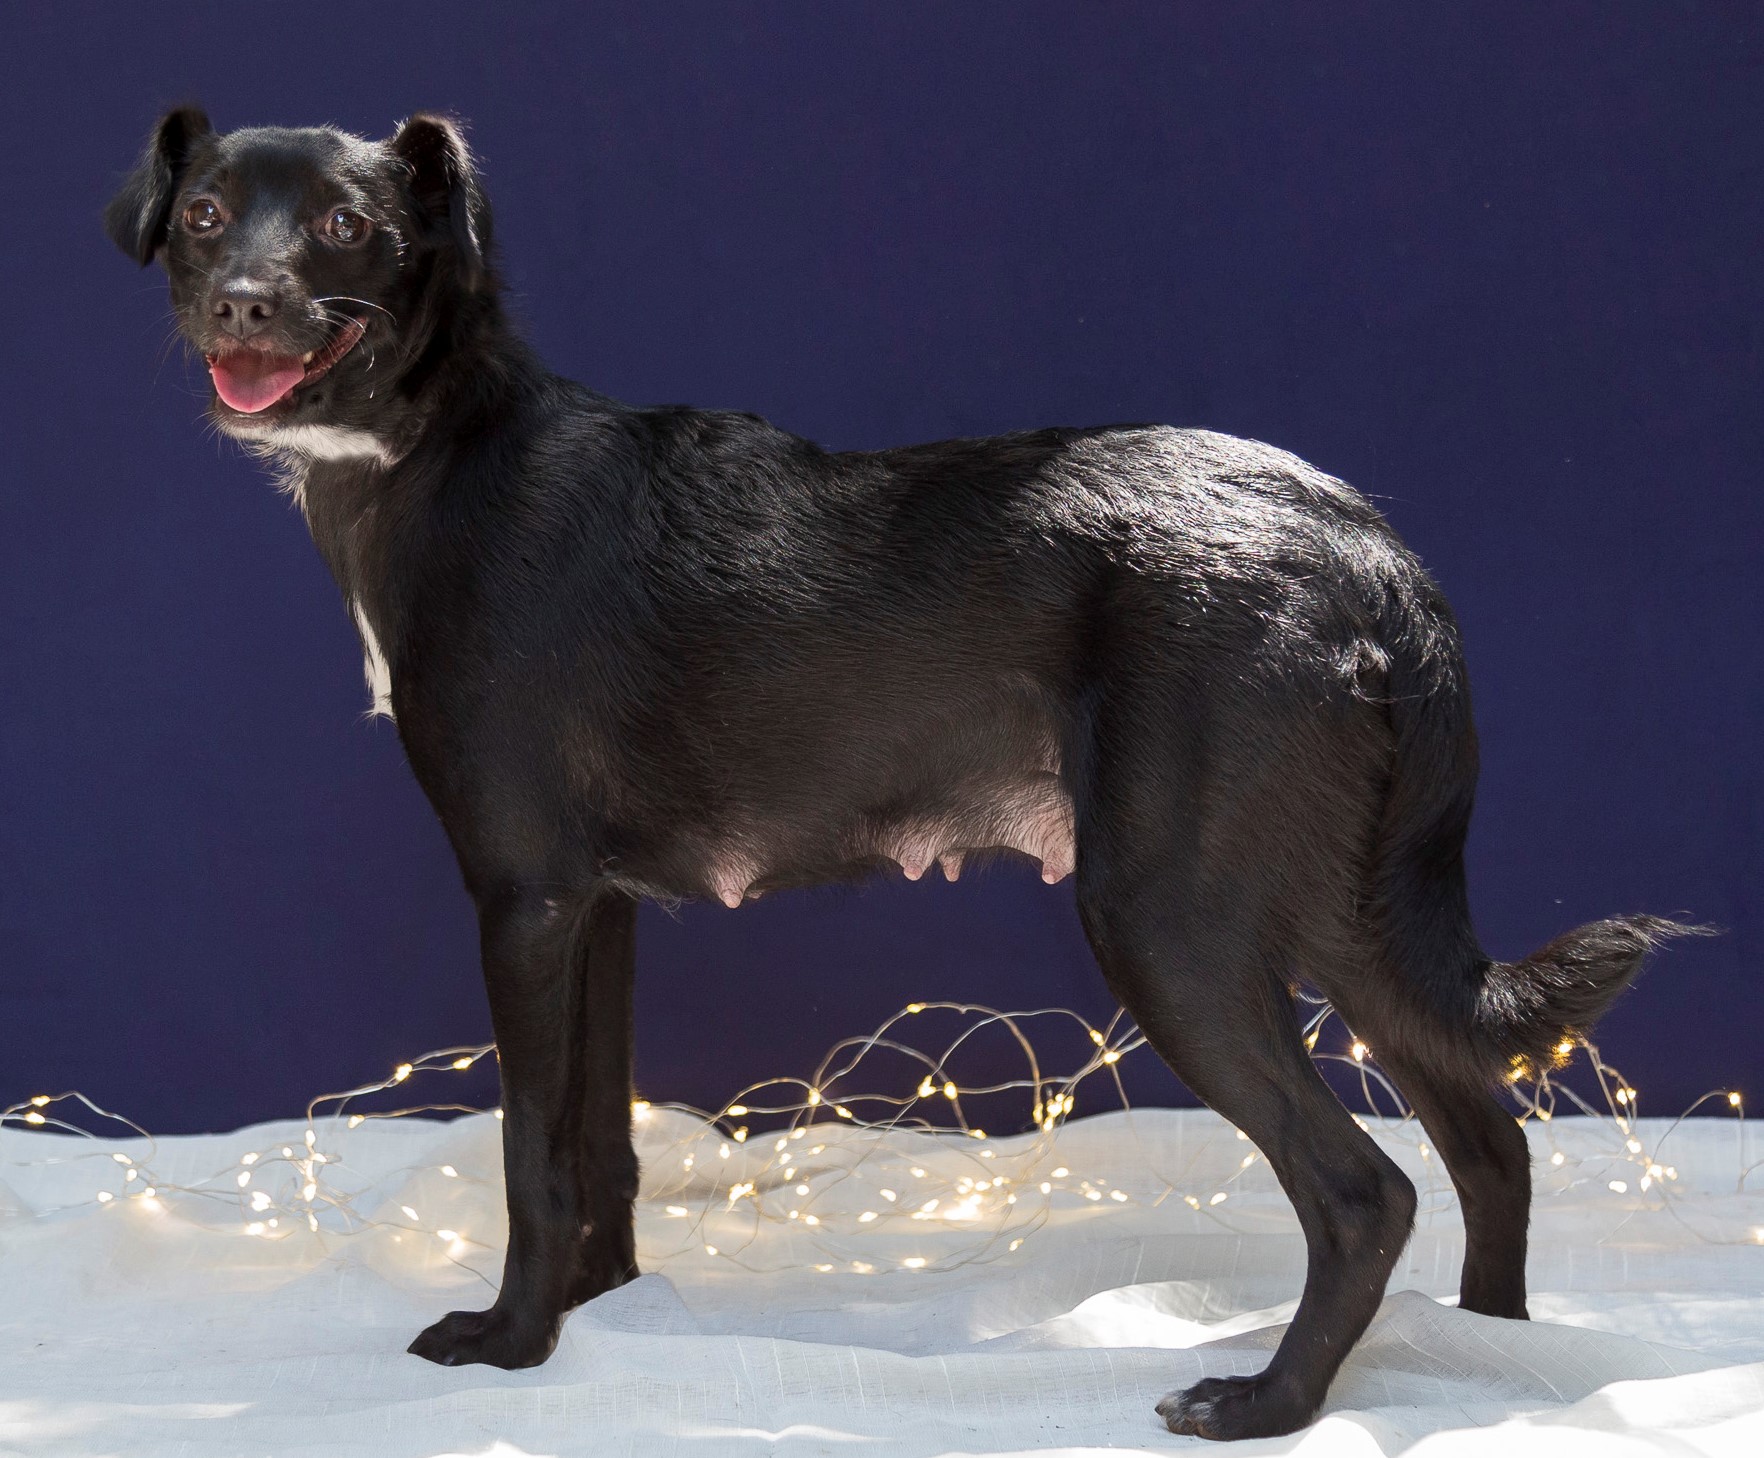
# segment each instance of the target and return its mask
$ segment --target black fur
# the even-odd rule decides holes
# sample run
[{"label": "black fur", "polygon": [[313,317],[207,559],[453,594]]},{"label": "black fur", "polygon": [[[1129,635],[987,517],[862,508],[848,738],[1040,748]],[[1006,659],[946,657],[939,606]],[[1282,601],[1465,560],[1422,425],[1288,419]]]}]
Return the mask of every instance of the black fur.
[{"label": "black fur", "polygon": [[[1219,1438],[1285,1433],[1307,1422],[1377,1305],[1412,1222],[1414,1189],[1327,1090],[1299,1041],[1291,990],[1310,982],[1330,996],[1411,1098],[1458,1184],[1468,1230],[1463,1306],[1521,1318],[1529,1180],[1524,1137],[1490,1091],[1517,1059],[1542,1063],[1565,1032],[1586,1030],[1656,942],[1684,929],[1648,916],[1595,923],[1512,965],[1485,956],[1469,921],[1462,856],[1478,763],[1457,628],[1439,590],[1371,506],[1343,484],[1267,445],[1156,425],[1043,431],[866,453],[831,453],[749,415],[624,405],[547,372],[507,326],[492,269],[490,213],[458,128],[420,116],[382,144],[323,129],[212,133],[197,111],[167,116],[106,220],[125,253],[163,260],[191,343],[222,359],[226,288],[275,308],[256,344],[294,357],[364,333],[327,373],[249,416],[215,400],[216,422],[280,465],[365,636],[390,670],[390,700],[412,767],[445,826],[481,917],[483,961],[503,1074],[510,1239],[501,1294],[485,1313],[451,1313],[412,1344],[433,1361],[523,1367],[547,1358],[566,1311],[634,1274],[629,1087],[634,908],[638,898],[743,897],[798,885],[1015,847],[1056,877],[1075,868],[1078,908],[1108,984],[1175,1072],[1264,1151],[1296,1206],[1312,1252],[1302,1303],[1267,1371],[1175,1394],[1161,1409],[1174,1430]],[[347,246],[323,231],[339,206],[372,224]],[[206,236],[185,220],[211,211],[227,222]]]}]

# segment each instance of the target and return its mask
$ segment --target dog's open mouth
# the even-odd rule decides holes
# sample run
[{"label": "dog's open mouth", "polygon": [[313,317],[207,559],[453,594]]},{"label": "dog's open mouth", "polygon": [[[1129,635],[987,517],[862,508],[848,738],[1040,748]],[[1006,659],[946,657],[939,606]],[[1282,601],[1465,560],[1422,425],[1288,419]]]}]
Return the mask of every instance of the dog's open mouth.
[{"label": "dog's open mouth", "polygon": [[205,356],[217,394],[229,408],[247,414],[258,414],[292,394],[294,390],[317,379],[334,367],[362,338],[366,326],[362,320],[351,318],[324,347],[301,356],[279,355],[248,347],[229,349]]}]

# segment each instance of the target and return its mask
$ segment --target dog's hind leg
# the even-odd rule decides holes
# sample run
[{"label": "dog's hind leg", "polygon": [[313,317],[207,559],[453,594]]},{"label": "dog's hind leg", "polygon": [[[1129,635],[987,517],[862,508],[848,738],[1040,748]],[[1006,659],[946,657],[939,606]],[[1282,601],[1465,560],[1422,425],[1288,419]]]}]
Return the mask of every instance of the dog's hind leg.
[{"label": "dog's hind leg", "polygon": [[1106,884],[1080,890],[1084,921],[1109,985],[1155,1049],[1194,1093],[1246,1134],[1266,1157],[1297,1212],[1309,1248],[1307,1275],[1298,1309],[1271,1363],[1260,1375],[1206,1380],[1166,1399],[1158,1408],[1173,1432],[1222,1439],[1280,1435],[1300,1428],[1314,1417],[1343,1358],[1368,1325],[1384,1294],[1386,1280],[1408,1237],[1415,1207],[1414,1187],[1353,1120],[1322,1081],[1303,1047],[1287,990],[1228,894],[1208,894],[1203,885],[1173,881],[1121,903]]},{"label": "dog's hind leg", "polygon": [[1438,1151],[1459,1196],[1467,1236],[1460,1288],[1459,1308],[1487,1315],[1523,1319],[1527,1316],[1525,1266],[1531,1192],[1529,1152],[1526,1137],[1513,1115],[1502,1108],[1485,1083],[1461,1082],[1444,1075],[1423,1056],[1409,1056],[1381,1037],[1374,1023],[1364,1028],[1379,1064],[1403,1093]]},{"label": "dog's hind leg", "polygon": [[418,1335],[409,1351],[447,1366],[479,1362],[509,1369],[535,1365],[550,1356],[568,1310],[636,1275],[633,1217],[639,1170],[631,1138],[631,1018],[636,902],[622,894],[600,893],[583,905],[524,887],[497,892],[480,903],[481,940],[503,1090],[503,1140],[509,1235],[502,1285],[494,1305],[482,1312],[453,1312]]},{"label": "dog's hind leg", "polygon": [[1413,1222],[1415,1188],[1328,1089],[1304,1047],[1290,987],[1327,959],[1352,959],[1352,849],[1371,813],[1356,781],[1352,743],[1320,744],[1314,715],[1294,716],[1282,728],[1265,709],[1251,731],[1209,734],[1207,723],[1255,724],[1199,691],[1185,696],[1186,716],[1163,704],[1105,714],[1078,804],[1078,904],[1084,927],[1111,989],[1160,1055],[1191,1090],[1255,1142],[1292,1202],[1307,1243],[1307,1275],[1298,1308],[1271,1362],[1257,1375],[1207,1379],[1158,1405],[1172,1432],[1223,1440],[1294,1432],[1314,1418],[1341,1363],[1374,1316]]}]

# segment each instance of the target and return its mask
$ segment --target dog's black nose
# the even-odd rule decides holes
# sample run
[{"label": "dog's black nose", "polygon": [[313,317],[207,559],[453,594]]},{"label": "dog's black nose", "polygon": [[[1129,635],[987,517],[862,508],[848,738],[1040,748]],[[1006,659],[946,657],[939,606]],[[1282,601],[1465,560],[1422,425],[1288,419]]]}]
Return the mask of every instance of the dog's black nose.
[{"label": "dog's black nose", "polygon": [[214,296],[211,309],[222,329],[242,340],[249,338],[264,328],[279,310],[280,299],[274,289],[265,284],[250,280],[237,280],[224,285]]}]

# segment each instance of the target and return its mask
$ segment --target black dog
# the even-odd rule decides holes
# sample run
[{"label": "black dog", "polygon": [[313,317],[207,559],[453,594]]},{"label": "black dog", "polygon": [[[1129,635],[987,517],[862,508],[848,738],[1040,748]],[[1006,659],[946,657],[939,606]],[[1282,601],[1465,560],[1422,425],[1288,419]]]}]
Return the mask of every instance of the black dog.
[{"label": "black dog", "polygon": [[634,914],[640,897],[742,899],[897,865],[909,878],[997,849],[1034,857],[1050,882],[1073,873],[1082,921],[1109,986],[1177,1075],[1264,1151],[1297,1209],[1311,1252],[1302,1302],[1263,1374],[1202,1382],[1159,1406],[1173,1431],[1223,1438],[1281,1434],[1307,1423],[1376,1307],[1413,1221],[1414,1189],[1328,1091],[1301,1045],[1291,997],[1301,982],[1322,989],[1406,1093],[1452,1173],[1468,1229],[1461,1306],[1522,1318],[1529,1179],[1526,1139],[1491,1090],[1512,1069],[1548,1067],[1560,1038],[1587,1028],[1674,924],[1643,915],[1592,924],[1513,964],[1483,954],[1468,917],[1463,856],[1478,761],[1458,633],[1439,590],[1365,499],[1290,455],[1253,442],[1156,426],[1050,430],[865,453],[833,454],[747,414],[629,407],[548,373],[508,326],[492,265],[490,212],[457,128],[421,115],[381,143],[327,129],[214,132],[198,110],[167,114],[106,216],[111,237],[139,263],[162,258],[184,335],[208,359],[218,427],[279,464],[361,630],[372,685],[453,845],[476,907],[503,1086],[509,1242],[501,1294],[486,1312],[448,1314],[410,1347],[432,1361],[522,1367],[547,1358],[568,1310],[634,1275],[630,1062]]}]

